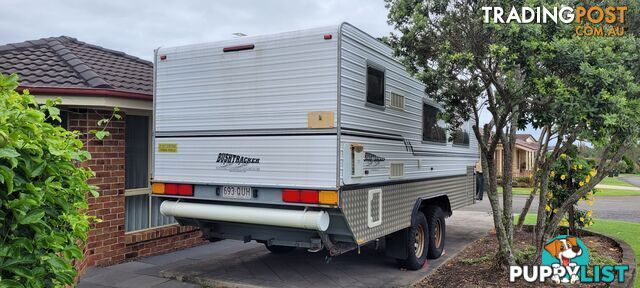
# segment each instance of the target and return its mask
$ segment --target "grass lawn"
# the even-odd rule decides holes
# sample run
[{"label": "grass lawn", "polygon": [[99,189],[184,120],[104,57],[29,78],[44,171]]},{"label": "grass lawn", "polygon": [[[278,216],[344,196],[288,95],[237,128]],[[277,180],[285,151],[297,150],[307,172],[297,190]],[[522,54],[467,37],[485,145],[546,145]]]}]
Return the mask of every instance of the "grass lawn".
[{"label": "grass lawn", "polygon": [[609,185],[623,186],[630,187],[634,187],[633,185],[622,180],[621,180],[617,177],[606,177],[598,184]]},{"label": "grass lawn", "polygon": [[[625,190],[609,189],[598,189],[598,191],[595,195],[596,197],[599,196],[640,196],[640,191]],[[513,194],[516,195],[529,195],[532,189],[533,188],[522,188],[514,187],[513,190]],[[502,194],[502,188],[498,186],[498,192]]]},{"label": "grass lawn", "polygon": [[[632,247],[636,255],[636,259],[640,259],[640,236],[640,223],[634,222],[620,221],[612,220],[594,219],[594,225],[588,228],[589,230],[613,237],[624,241]],[[535,224],[536,215],[528,215],[525,220],[525,224]],[[640,288],[640,277],[636,277],[633,287]],[[640,270],[640,265],[636,268]]]}]

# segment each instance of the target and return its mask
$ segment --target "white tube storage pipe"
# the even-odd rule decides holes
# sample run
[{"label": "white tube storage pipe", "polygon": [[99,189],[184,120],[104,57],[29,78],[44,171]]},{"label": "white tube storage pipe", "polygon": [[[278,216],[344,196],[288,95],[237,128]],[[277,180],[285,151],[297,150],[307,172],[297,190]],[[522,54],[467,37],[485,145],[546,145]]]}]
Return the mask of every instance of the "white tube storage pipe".
[{"label": "white tube storage pipe", "polygon": [[241,223],[276,226],[326,231],[330,222],[330,217],[326,211],[306,211],[265,208],[224,205],[167,201],[163,201],[160,207],[160,211],[163,215],[176,217]]}]

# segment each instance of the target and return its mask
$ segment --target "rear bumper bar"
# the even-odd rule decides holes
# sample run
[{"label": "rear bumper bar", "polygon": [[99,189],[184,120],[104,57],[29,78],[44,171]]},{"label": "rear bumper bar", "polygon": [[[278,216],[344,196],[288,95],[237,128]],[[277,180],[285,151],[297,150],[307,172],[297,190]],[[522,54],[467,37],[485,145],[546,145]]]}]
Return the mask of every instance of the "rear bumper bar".
[{"label": "rear bumper bar", "polygon": [[216,221],[220,221],[285,227],[324,231],[328,229],[330,221],[329,214],[325,211],[303,211],[268,208],[248,207],[211,204],[194,203],[170,201],[165,201],[161,203],[160,211],[163,215],[168,216]]}]

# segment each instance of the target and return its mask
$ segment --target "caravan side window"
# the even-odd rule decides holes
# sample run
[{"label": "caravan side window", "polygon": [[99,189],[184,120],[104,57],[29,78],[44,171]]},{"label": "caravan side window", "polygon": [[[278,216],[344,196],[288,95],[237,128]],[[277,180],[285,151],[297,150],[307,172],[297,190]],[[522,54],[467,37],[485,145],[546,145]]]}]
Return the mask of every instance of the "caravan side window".
[{"label": "caravan side window", "polygon": [[384,71],[378,69],[371,66],[367,66],[367,84],[366,99],[367,103],[370,103],[381,107],[385,107],[385,97],[384,92],[385,86]]},{"label": "caravan side window", "polygon": [[423,103],[423,141],[442,143],[446,143],[446,133],[445,128],[440,126],[438,123],[437,115],[440,111],[439,109],[433,106]]},{"label": "caravan side window", "polygon": [[465,146],[469,146],[470,141],[469,137],[469,133],[466,127],[467,123],[466,122],[464,126],[454,132],[453,139],[453,144],[456,145]]}]

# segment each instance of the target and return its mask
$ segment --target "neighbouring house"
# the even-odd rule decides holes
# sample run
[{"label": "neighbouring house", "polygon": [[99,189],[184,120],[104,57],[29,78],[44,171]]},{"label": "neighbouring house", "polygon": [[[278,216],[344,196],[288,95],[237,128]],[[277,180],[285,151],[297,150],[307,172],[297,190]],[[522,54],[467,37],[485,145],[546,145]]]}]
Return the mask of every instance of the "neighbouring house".
[{"label": "neighbouring house", "polygon": [[[81,274],[89,266],[104,266],[124,261],[130,258],[158,254],[203,243],[200,232],[195,228],[178,226],[173,218],[162,216],[159,212],[159,203],[149,196],[149,181],[151,174],[153,79],[153,63],[116,51],[85,43],[69,37],[62,36],[0,46],[0,73],[20,75],[20,90],[27,89],[40,101],[50,98],[62,98],[62,126],[68,129],[81,131],[88,150],[92,155],[92,159],[86,163],[96,174],[90,183],[100,187],[100,197],[89,197],[89,213],[103,220],[92,227],[84,251],[85,256],[82,262],[76,264]],[[88,141],[87,131],[98,128],[97,121],[111,115],[114,107],[120,107],[122,120],[114,119],[108,126],[111,136],[101,141],[95,140]]]},{"label": "neighbouring house", "polygon": [[[531,177],[537,151],[540,145],[538,141],[530,134],[516,134],[516,142],[515,149],[512,153],[512,169],[513,177]],[[496,162],[499,176],[503,175],[503,150],[502,145],[499,144],[494,155],[494,159]]]},{"label": "neighbouring house", "polygon": [[[512,153],[512,169],[513,177],[531,177],[536,155],[540,146],[539,142],[531,134],[516,134],[516,142],[515,149]],[[501,142],[496,148],[493,159],[497,166],[497,176],[503,176],[503,150]],[[476,165],[476,171],[482,171],[482,167],[480,161]]]}]

